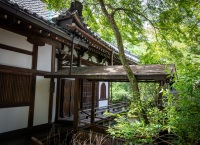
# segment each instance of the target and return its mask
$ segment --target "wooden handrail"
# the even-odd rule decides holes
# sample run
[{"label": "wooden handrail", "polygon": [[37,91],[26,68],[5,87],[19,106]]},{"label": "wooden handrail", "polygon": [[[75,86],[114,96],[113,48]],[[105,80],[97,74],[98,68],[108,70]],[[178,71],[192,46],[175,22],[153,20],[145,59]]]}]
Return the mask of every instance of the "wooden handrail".
[{"label": "wooden handrail", "polygon": [[[121,113],[125,111],[121,108],[125,108],[126,111],[127,109],[127,102],[120,102],[122,103],[112,104],[111,104],[107,106],[99,107],[97,107],[93,110],[95,111],[94,120],[96,117],[96,119],[107,121],[111,121],[113,120],[109,117],[114,117],[111,115],[105,116],[105,117],[100,115],[104,114],[106,111],[111,112],[113,113],[111,114]],[[79,123],[87,125],[90,125],[90,121],[86,119],[91,119],[91,109],[87,109],[83,110],[79,109]],[[83,121],[84,120],[86,121]]]}]

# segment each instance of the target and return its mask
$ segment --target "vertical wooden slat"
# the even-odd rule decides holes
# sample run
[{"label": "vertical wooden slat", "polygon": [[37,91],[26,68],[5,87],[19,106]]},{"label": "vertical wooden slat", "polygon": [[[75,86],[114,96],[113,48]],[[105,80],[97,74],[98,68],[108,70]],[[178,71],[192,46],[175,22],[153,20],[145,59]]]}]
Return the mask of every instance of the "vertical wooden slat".
[{"label": "vertical wooden slat", "polygon": [[74,95],[74,121],[73,124],[75,133],[78,129],[79,114],[78,113],[78,98],[80,98],[80,89],[79,91],[80,87],[79,85],[80,85],[79,81],[80,83],[79,79],[75,79]]},{"label": "vertical wooden slat", "polygon": [[94,125],[95,121],[95,109],[94,111],[95,105],[95,91],[96,85],[95,80],[92,80],[92,101],[90,102],[92,102],[91,106],[92,104],[91,109],[91,124]]},{"label": "vertical wooden slat", "polygon": [[64,116],[66,116],[70,117],[70,111],[71,105],[70,101],[71,89],[71,81],[69,80],[65,80],[65,83],[63,87],[64,87],[64,93],[63,97],[64,95],[63,104],[63,110]]},{"label": "vertical wooden slat", "polygon": [[[12,82],[12,77],[10,74],[7,78],[6,83],[6,87],[7,91],[6,89],[7,93],[7,99],[8,103],[12,101],[12,99],[10,93],[12,91],[8,91],[11,90],[11,86],[10,86]],[[11,83],[10,84],[10,82],[11,82]]]},{"label": "vertical wooden slat", "polygon": [[63,105],[64,99],[64,91],[65,85],[65,81],[63,78],[61,81],[61,86],[60,90],[61,90],[59,97],[59,117],[63,117],[62,118],[64,117],[63,107],[64,103]]},{"label": "vertical wooden slat", "polygon": [[[74,81],[71,81],[71,85],[70,90],[71,90],[70,94],[71,96],[69,97],[71,97],[70,101],[71,107],[70,108],[71,114],[74,114],[74,97],[75,99],[74,94],[74,89],[75,85]],[[77,98],[77,102],[78,100],[80,98]],[[78,90],[80,90],[79,88]],[[80,84],[79,85],[80,87]]]},{"label": "vertical wooden slat", "polygon": [[80,97],[81,97],[79,101],[80,101],[80,109],[83,109],[83,98],[84,94],[83,89],[84,85],[83,87],[83,80],[80,80],[80,93],[81,93]]},{"label": "vertical wooden slat", "polygon": [[[29,96],[28,101],[30,104],[31,98],[31,89],[29,89],[29,91],[28,98]],[[29,78],[29,88],[31,88],[31,82],[32,84],[31,80],[32,80],[30,76]]]},{"label": "vertical wooden slat", "polygon": [[99,105],[99,82],[96,82],[95,91],[95,107],[98,107]]}]

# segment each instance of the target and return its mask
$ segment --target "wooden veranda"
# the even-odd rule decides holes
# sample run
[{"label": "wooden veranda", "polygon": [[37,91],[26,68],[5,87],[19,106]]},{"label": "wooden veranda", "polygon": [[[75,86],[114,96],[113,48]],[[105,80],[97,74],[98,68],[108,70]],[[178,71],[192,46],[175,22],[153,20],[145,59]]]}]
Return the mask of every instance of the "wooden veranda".
[{"label": "wooden veranda", "polygon": [[[104,119],[104,118],[98,116],[97,114],[98,110],[96,109],[94,104],[95,102],[95,89],[96,81],[118,82],[127,82],[128,78],[125,71],[124,72],[123,66],[94,66],[92,67],[75,67],[71,69],[69,68],[64,69],[55,73],[51,73],[45,74],[46,79],[47,78],[57,78],[59,83],[60,78],[71,78],[75,79],[74,104],[74,108],[73,125],[75,130],[77,130],[80,125],[81,120],[80,113],[86,114],[86,116],[90,116],[90,126],[95,125],[95,118]],[[162,86],[167,83],[170,84],[174,83],[173,82],[173,78],[175,77],[175,65],[173,64],[162,65],[158,64],[160,65],[130,65],[130,66],[132,70],[135,75],[138,82],[152,82],[159,83],[161,87]],[[84,111],[82,109],[82,113],[79,109],[79,104],[81,96],[81,80],[84,80],[82,79],[86,79],[92,82],[92,102],[91,109]],[[160,95],[158,99],[162,99],[162,95]]]}]

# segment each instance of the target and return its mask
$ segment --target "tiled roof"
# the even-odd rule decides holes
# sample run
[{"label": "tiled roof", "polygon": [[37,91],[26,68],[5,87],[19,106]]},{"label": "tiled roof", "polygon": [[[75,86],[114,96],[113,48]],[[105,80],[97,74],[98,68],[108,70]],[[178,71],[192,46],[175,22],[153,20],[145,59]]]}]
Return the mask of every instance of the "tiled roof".
[{"label": "tiled roof", "polygon": [[[47,4],[44,3],[40,0],[3,0],[8,2],[11,4],[16,8],[18,8],[26,13],[30,14],[38,19],[43,21],[47,23],[48,25],[52,25],[56,26],[56,29],[60,29],[62,31],[67,31],[67,30],[60,27],[56,25],[51,21],[53,17],[57,17],[61,14],[52,10],[48,10],[47,8]],[[85,28],[86,32],[90,34],[93,37],[102,43],[108,46],[111,46],[117,54],[119,52],[118,48],[114,45],[108,42],[101,39],[99,35],[94,32],[89,28],[88,29],[87,24],[83,23],[85,22],[81,20],[82,23]],[[139,62],[138,57],[125,50],[125,54],[128,59],[136,63],[138,63]]]},{"label": "tiled roof", "polygon": [[[131,52],[125,49],[125,53],[126,57],[135,62],[136,63],[140,62],[139,61],[138,57],[136,55],[129,53]],[[113,49],[118,53],[119,53],[119,51],[117,47],[117,46],[114,45],[108,42],[105,42],[112,46]]]},{"label": "tiled roof", "polygon": [[41,17],[46,20],[51,20],[52,18],[53,17],[58,16],[59,13],[52,10],[51,11],[47,9],[47,5],[41,1],[39,0],[11,0],[8,2],[15,4],[17,4],[21,9],[30,11],[31,12],[36,14],[40,17]]}]

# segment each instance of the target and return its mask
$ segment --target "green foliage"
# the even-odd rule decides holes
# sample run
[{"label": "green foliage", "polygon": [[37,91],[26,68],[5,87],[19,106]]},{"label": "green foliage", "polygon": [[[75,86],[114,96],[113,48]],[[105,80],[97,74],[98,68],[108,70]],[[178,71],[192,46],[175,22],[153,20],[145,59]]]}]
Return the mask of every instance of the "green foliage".
[{"label": "green foliage", "polygon": [[116,120],[117,124],[114,127],[114,128],[109,127],[108,131],[112,136],[119,137],[127,139],[131,141],[135,144],[150,143],[154,142],[156,137],[159,135],[159,132],[162,127],[161,125],[157,124],[152,124],[146,125],[142,122],[135,121],[131,120],[127,120],[125,117],[121,116],[117,119]]},{"label": "green foliage", "polygon": [[[154,138],[160,139],[159,132],[166,131],[174,135],[170,138],[170,142],[176,144],[184,144],[182,145],[191,144],[197,144],[200,138],[200,111],[200,86],[199,82],[200,76],[200,57],[198,53],[196,54],[190,53],[190,49],[187,51],[189,52],[185,51],[182,58],[177,57],[176,67],[177,69],[177,77],[173,86],[179,94],[172,95],[169,90],[162,90],[164,96],[163,103],[165,108],[161,112],[155,105],[155,99],[158,94],[159,88],[153,84],[149,84],[152,88],[145,84],[140,84],[140,89],[142,102],[142,106],[144,107],[148,117],[150,124],[146,125],[138,121],[137,113],[139,108],[133,102],[128,115],[129,118],[119,118],[116,125],[108,130],[113,136],[121,137],[132,140],[133,143],[151,143],[156,139]],[[146,129],[153,130],[151,136]],[[141,139],[142,135],[150,138],[145,138]],[[157,127],[155,130],[151,129]]]},{"label": "green foliage", "polygon": [[64,8],[69,8],[70,4],[69,1],[59,0],[42,0],[43,2],[48,4],[48,9],[60,10]]},{"label": "green foliage", "polygon": [[114,84],[113,82],[110,88],[111,93],[112,91],[112,97],[111,95],[112,101],[112,102],[125,101],[126,99],[131,100],[132,98],[132,90],[129,83],[121,82],[115,82]]},{"label": "green foliage", "polygon": [[200,115],[200,111],[199,113],[200,107],[200,103],[199,105],[200,99],[200,86],[197,82],[200,78],[200,56],[197,56],[187,55],[185,59],[180,62],[177,69],[180,76],[174,85],[178,92],[178,94],[176,102],[176,110],[173,110],[173,114],[172,115],[174,119],[173,120],[169,119],[169,124],[172,124],[176,129],[174,132],[179,135],[180,138],[179,138],[181,142],[190,143],[196,143],[200,138],[200,119],[199,121]]},{"label": "green foliage", "polygon": [[[109,12],[117,10],[114,16],[121,33],[125,46],[133,53],[137,52],[140,56],[140,60],[142,64],[159,64],[175,63],[177,70],[177,77],[173,86],[177,90],[178,94],[174,97],[166,90],[162,92],[165,94],[165,100],[164,102],[165,108],[162,112],[156,108],[156,100],[158,93],[161,89],[157,86],[152,84],[140,84],[141,103],[139,103],[132,99],[133,98],[131,89],[129,85],[125,83],[117,83],[113,85],[113,94],[112,99],[116,101],[119,100],[123,100],[125,96],[132,101],[129,114],[128,119],[123,117],[118,118],[117,123],[114,127],[109,129],[109,131],[113,136],[122,137],[132,140],[135,143],[152,143],[157,138],[160,131],[166,130],[174,134],[175,138],[176,144],[195,144],[200,138],[200,111],[200,86],[196,83],[200,78],[200,49],[199,45],[200,35],[200,5],[198,0],[150,0],[146,1],[136,0],[105,0],[106,7]],[[99,2],[96,0],[83,0],[84,8],[83,16],[85,21],[93,31],[98,32],[104,39],[116,44],[116,40],[113,36],[113,32],[108,22],[100,9]],[[71,3],[71,1],[59,0],[42,0],[50,4],[48,8],[57,10],[65,7]],[[141,106],[145,111],[150,122],[148,125],[138,120],[138,111],[141,110]]]}]

